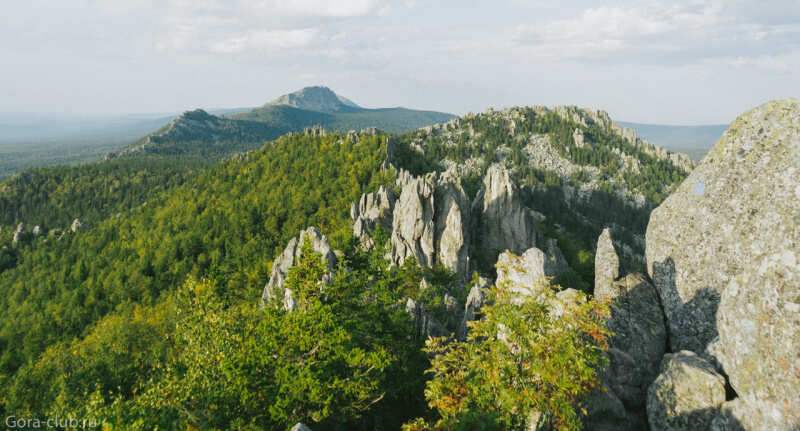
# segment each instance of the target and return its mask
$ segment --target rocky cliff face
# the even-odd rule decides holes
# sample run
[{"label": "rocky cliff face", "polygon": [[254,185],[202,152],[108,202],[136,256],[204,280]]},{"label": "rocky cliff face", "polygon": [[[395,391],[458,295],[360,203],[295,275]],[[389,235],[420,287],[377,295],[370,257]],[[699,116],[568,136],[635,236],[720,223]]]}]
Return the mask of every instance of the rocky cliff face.
[{"label": "rocky cliff face", "polygon": [[434,240],[437,248],[438,263],[456,273],[465,277],[469,274],[470,264],[470,246],[471,242],[470,219],[470,205],[467,196],[460,183],[460,178],[445,171],[438,179],[434,193],[436,219]]},{"label": "rocky cliff face", "polygon": [[511,176],[510,172],[501,165],[495,164],[488,169],[481,188],[472,205],[472,211],[475,216],[475,221],[478,247],[482,250],[495,253],[507,250],[519,254],[536,245],[536,236],[535,223],[529,209],[523,206],[518,186]]},{"label": "rocky cliff face", "polygon": [[361,245],[364,249],[368,250],[375,246],[370,233],[377,227],[380,227],[388,232],[392,229],[392,217],[396,198],[391,190],[385,187],[381,186],[376,193],[363,194],[358,203],[351,204],[350,216],[354,220],[353,229],[354,235],[358,238]]},{"label": "rocky cliff face", "polygon": [[434,175],[426,178],[416,178],[410,181],[403,189],[397,202],[393,216],[391,243],[391,260],[394,264],[401,265],[409,258],[413,257],[420,265],[432,267],[435,262],[434,236],[435,232],[434,217]]}]

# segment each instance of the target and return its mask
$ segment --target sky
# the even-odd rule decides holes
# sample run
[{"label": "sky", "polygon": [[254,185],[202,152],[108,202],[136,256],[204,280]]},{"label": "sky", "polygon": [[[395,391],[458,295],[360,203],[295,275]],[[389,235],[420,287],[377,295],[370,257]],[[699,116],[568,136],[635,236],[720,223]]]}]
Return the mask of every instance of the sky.
[{"label": "sky", "polygon": [[281,95],[309,85],[325,85],[365,107],[401,106],[462,114],[517,105],[575,105],[608,111],[615,120],[647,123],[693,125],[730,123],[739,114],[770,99],[800,96],[800,0],[553,1],[337,0],[87,0],[55,1],[25,0],[4,3],[0,40],[0,112],[107,114],[178,112],[188,109],[259,106]]}]

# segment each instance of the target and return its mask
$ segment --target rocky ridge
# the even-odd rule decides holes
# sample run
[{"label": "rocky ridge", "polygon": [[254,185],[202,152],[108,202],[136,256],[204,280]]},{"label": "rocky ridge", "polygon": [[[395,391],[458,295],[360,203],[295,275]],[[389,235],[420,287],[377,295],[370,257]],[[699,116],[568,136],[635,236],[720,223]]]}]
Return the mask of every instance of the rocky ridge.
[{"label": "rocky ridge", "polygon": [[[796,182],[800,171],[800,103],[794,99],[767,103],[739,117],[700,166],[652,214],[646,236],[647,273],[635,272],[621,263],[620,252],[627,245],[616,240],[616,228],[602,230],[595,255],[595,299],[611,302],[609,365],[602,373],[604,388],[587,400],[586,429],[620,430],[637,429],[668,430],[793,430],[800,425],[798,363],[800,331],[800,259],[797,253],[800,248],[800,185]],[[370,247],[371,231],[377,226],[391,227],[388,256],[396,265],[413,256],[422,265],[446,264],[459,274],[470,273],[479,252],[491,248],[490,259],[501,267],[494,282],[519,285],[518,295],[534,295],[548,284],[540,282],[568,268],[554,241],[539,238],[531,218],[534,213],[521,199],[520,186],[502,161],[487,167],[475,200],[469,205],[460,186],[468,172],[454,166],[446,172],[416,176],[397,168],[395,185],[401,196],[393,201],[387,189],[363,196],[350,212],[363,247]],[[454,322],[459,321],[455,336],[463,340],[468,332],[467,322],[478,317],[491,279],[485,278],[472,288],[463,306],[446,294],[447,324],[440,323],[426,312],[424,304],[409,299],[405,306],[417,326],[418,336],[449,335]],[[670,155],[646,146],[624,129],[616,129],[602,114],[556,108],[559,116],[598,123],[617,131],[649,156],[670,159]],[[568,288],[559,293],[551,318],[558,318],[565,305],[579,296]],[[576,145],[591,145],[582,131],[571,133]],[[447,229],[454,233],[445,253],[439,241]],[[451,121],[461,132],[473,137],[477,134],[459,120]],[[426,133],[445,133],[443,126],[434,126]],[[521,126],[513,122],[505,124],[512,132]],[[486,202],[498,202],[497,210]],[[385,168],[395,168],[388,159]]]}]

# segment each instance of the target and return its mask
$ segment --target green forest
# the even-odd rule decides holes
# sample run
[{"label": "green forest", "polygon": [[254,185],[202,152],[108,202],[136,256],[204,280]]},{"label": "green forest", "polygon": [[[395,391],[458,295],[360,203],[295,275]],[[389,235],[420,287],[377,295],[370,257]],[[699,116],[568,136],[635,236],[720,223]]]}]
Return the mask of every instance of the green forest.
[{"label": "green forest", "polygon": [[[462,342],[420,339],[403,304],[408,297],[423,303],[432,315],[444,318],[444,292],[464,302],[471,285],[461,286],[447,270],[420,268],[411,259],[401,267],[391,267],[384,258],[387,236],[376,233],[377,247],[369,253],[356,246],[347,209],[364,194],[393,184],[395,171],[382,169],[390,139],[397,143],[396,166],[418,173],[442,169],[436,158],[456,154],[432,142],[428,155],[420,159],[409,144],[415,133],[403,134],[287,134],[258,149],[221,160],[163,155],[126,156],[83,166],[26,170],[1,185],[0,313],[0,411],[19,416],[64,416],[97,418],[109,429],[287,429],[299,421],[318,429],[461,429],[513,429],[523,429],[528,416],[519,409],[539,409],[543,421],[558,429],[578,429],[582,398],[595,386],[607,335],[602,325],[603,305],[586,299],[564,325],[517,326],[524,320],[547,317],[548,302],[526,302],[524,317],[505,303],[502,285],[491,288],[492,301],[472,339]],[[301,263],[291,269],[287,283],[300,296],[300,310],[289,313],[271,305],[261,309],[257,302],[275,259],[289,240],[310,225],[319,228],[342,253],[334,278],[321,295],[317,282],[324,266],[308,248]],[[558,354],[517,358],[544,366],[539,374],[518,376],[547,397],[519,399],[500,389],[462,393],[463,385],[492,388],[499,370],[484,367],[493,360],[509,362],[491,334],[499,325],[516,325],[518,338],[539,347],[543,340],[562,340]],[[567,231],[546,221],[539,226],[543,236],[557,239],[572,268],[556,282],[590,293],[595,231],[567,210],[558,222],[584,229]],[[12,245],[12,232],[18,222],[60,230],[59,235],[27,236]],[[562,380],[547,360],[562,361],[578,357],[580,381]],[[555,198],[548,209],[541,195],[525,195],[531,207],[548,214],[564,210]],[[525,171],[518,165],[524,184],[550,184],[548,173]],[[89,226],[74,233],[66,228],[77,217]],[[478,189],[475,177],[463,180],[471,197]],[[553,384],[563,384],[564,392],[551,392]],[[447,393],[460,392],[458,404]]]}]

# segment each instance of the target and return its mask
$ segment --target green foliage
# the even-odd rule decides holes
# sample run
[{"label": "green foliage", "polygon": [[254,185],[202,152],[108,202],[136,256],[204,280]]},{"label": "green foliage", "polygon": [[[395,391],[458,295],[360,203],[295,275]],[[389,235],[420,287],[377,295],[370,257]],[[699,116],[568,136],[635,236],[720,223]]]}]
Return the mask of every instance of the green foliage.
[{"label": "green foliage", "polygon": [[39,225],[46,229],[67,229],[74,218],[93,224],[114,214],[134,208],[193,177],[202,169],[211,165],[208,161],[197,158],[183,158],[179,160],[153,156],[123,158],[77,166],[64,166],[30,169],[7,180],[0,188],[0,225],[14,226],[19,222],[25,222],[28,226]]},{"label": "green foliage", "polygon": [[320,429],[348,429],[361,430],[396,429],[411,417],[424,413],[424,370],[430,365],[413,334],[409,318],[400,306],[404,281],[381,257],[382,249],[368,254],[351,247],[329,284],[323,287],[318,283],[327,269],[320,257],[307,246],[286,279],[286,287],[293,290],[300,306],[291,313],[274,306],[259,310],[250,302],[228,297],[219,281],[190,279],[155,307],[139,307],[104,318],[85,338],[51,346],[39,360],[20,371],[4,407],[18,414],[94,417],[110,429],[286,429],[300,420]]},{"label": "green foliage", "polygon": [[466,342],[448,342],[443,339],[430,339],[425,350],[434,357],[430,371],[433,375],[425,391],[430,406],[438,411],[439,419],[432,423],[419,419],[404,425],[405,430],[470,430],[477,429],[495,430],[528,429],[532,419],[539,425],[561,430],[580,429],[580,402],[600,383],[597,371],[605,365],[608,333],[602,320],[609,312],[607,304],[596,303],[583,297],[565,304],[560,319],[553,316],[558,299],[549,287],[542,287],[539,297],[516,298],[506,284],[490,289],[488,304],[481,311],[483,319],[472,322]]},{"label": "green foliage", "polygon": [[265,123],[277,129],[281,128],[287,132],[321,124],[327,130],[339,131],[358,130],[370,127],[392,133],[399,133],[425,126],[446,121],[452,118],[451,114],[432,111],[423,111],[398,108],[367,109],[350,107],[340,112],[334,113],[326,113],[295,108],[290,106],[276,105],[266,105],[248,112],[233,115],[229,118],[240,120],[246,120],[254,122]]},{"label": "green foliage", "polygon": [[227,296],[251,300],[256,297],[268,276],[269,262],[298,231],[312,224],[324,230],[337,246],[352,236],[348,212],[349,204],[362,194],[390,181],[378,168],[384,157],[385,136],[362,136],[358,144],[339,133],[325,137],[287,136],[239,160],[229,160],[195,175],[193,181],[156,196],[116,217],[100,221],[88,229],[66,235],[60,240],[36,241],[16,247],[17,265],[0,273],[0,311],[5,317],[0,324],[0,374],[9,379],[23,365],[38,358],[47,347],[80,336],[93,324],[126,304],[154,305],[160,302],[162,295],[178,286],[190,275],[197,278],[214,275],[224,280],[222,288]]}]

